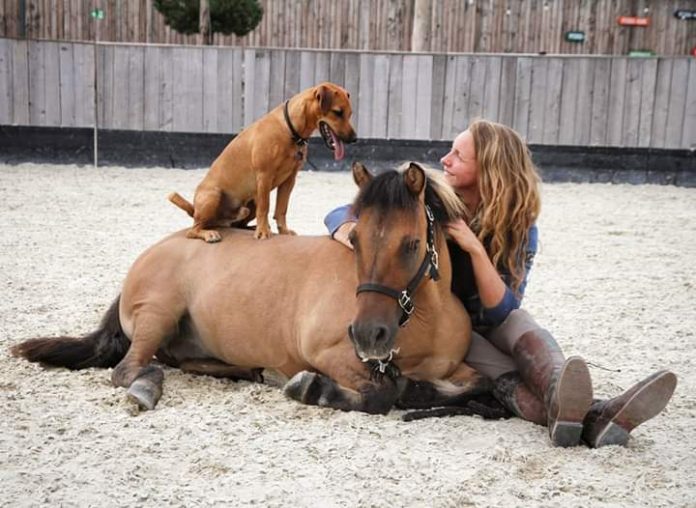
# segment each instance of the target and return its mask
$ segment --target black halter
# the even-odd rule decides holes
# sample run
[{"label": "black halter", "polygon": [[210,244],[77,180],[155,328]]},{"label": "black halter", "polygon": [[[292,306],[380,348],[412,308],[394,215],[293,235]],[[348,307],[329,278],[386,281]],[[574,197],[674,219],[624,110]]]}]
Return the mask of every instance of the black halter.
[{"label": "black halter", "polygon": [[355,295],[368,291],[381,293],[396,299],[402,310],[402,315],[399,321],[399,326],[402,327],[406,325],[415,308],[412,298],[413,293],[419,285],[428,270],[431,278],[436,281],[439,280],[439,275],[438,254],[435,248],[434,217],[430,208],[427,204],[425,208],[427,224],[427,243],[425,256],[416,274],[407,285],[404,290],[399,291],[383,285],[374,283],[367,283],[359,285]]},{"label": "black halter", "polygon": [[296,145],[303,146],[307,144],[308,140],[301,137],[294,127],[291,121],[289,114],[288,108],[289,102],[289,98],[284,104],[284,115],[285,121],[292,135],[292,138]]}]

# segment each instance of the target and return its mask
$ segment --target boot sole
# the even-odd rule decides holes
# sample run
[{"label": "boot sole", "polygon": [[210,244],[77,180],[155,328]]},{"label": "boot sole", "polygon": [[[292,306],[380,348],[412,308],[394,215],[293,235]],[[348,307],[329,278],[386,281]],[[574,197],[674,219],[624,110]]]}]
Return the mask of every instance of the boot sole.
[{"label": "boot sole", "polygon": [[670,399],[676,387],[677,381],[676,376],[671,372],[663,371],[634,394],[615,415],[598,435],[594,444],[595,447],[610,445],[626,445],[630,432],[636,427],[663,411]]},{"label": "boot sole", "polygon": [[577,446],[580,442],[583,430],[583,421],[592,403],[592,385],[589,370],[584,360],[578,356],[574,356],[567,359],[560,373],[556,386],[556,405],[558,409],[555,419],[549,426],[549,432],[552,443],[556,446],[565,447]]}]

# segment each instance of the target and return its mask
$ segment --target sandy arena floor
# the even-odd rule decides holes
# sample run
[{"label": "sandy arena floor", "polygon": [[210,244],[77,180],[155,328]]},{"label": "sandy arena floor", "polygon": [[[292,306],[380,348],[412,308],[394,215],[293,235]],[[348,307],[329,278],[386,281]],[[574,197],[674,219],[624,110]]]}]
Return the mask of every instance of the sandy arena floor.
[{"label": "sandy arena floor", "polygon": [[[189,198],[204,171],[27,165],[0,167],[1,236],[0,241],[0,429],[0,506],[314,506],[694,506],[696,493],[696,400],[695,343],[696,319],[696,189],[657,186],[550,184],[543,186],[544,209],[540,223],[542,241],[524,306],[558,337],[567,354],[581,354],[594,364],[620,371],[591,368],[598,396],[615,395],[658,368],[671,368],[679,377],[678,391],[665,412],[635,431],[628,447],[556,449],[549,445],[545,429],[517,419],[490,422],[468,416],[403,423],[398,411],[382,417],[303,406],[287,399],[275,388],[192,376],[167,368],[164,395],[155,412],[137,414],[124,398],[124,391],[110,386],[110,371],[94,369],[78,372],[44,368],[8,356],[8,346],[37,335],[76,334],[92,330],[118,291],[123,277],[138,253],[168,232],[190,225],[188,217],[165,200],[174,189]],[[333,206],[349,201],[356,191],[350,175],[303,172],[292,197],[288,224],[303,234],[323,234],[322,218]]]}]

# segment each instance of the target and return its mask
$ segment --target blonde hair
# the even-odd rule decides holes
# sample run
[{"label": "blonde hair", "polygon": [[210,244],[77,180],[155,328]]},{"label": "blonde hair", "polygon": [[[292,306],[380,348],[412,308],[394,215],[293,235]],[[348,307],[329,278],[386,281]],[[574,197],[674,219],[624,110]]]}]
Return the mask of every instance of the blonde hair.
[{"label": "blonde hair", "polygon": [[483,120],[475,120],[468,127],[473,137],[478,167],[478,184],[480,196],[480,202],[477,209],[472,211],[471,228],[485,247],[490,258],[495,266],[510,272],[512,289],[517,292],[524,278],[524,262],[529,230],[539,216],[541,204],[539,188],[540,178],[532,160],[527,146],[514,130],[501,124]]}]

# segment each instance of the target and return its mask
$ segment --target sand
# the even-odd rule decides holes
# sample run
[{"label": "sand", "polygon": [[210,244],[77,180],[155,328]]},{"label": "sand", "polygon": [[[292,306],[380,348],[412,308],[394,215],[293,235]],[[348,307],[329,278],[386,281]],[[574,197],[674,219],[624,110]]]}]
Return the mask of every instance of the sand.
[{"label": "sand", "polygon": [[[694,506],[696,502],[696,440],[692,435],[696,414],[695,332],[696,328],[696,189],[648,185],[544,184],[544,209],[540,222],[541,246],[523,305],[557,337],[567,354],[582,354],[590,363],[597,396],[614,396],[657,369],[669,368],[679,376],[679,386],[667,410],[635,431],[628,447],[556,449],[547,442],[546,429],[518,419],[491,421],[465,416],[403,423],[397,410],[383,417],[299,405],[273,387],[194,376],[166,368],[165,393],[155,411],[139,413],[125,400],[124,391],[110,386],[110,370],[92,369],[78,372],[44,368],[9,356],[8,346],[37,335],[78,334],[92,330],[119,290],[122,279],[138,253],[167,233],[189,225],[188,217],[165,200],[174,189],[190,197],[204,170],[99,168],[26,164],[0,167],[0,197],[3,234],[0,238],[0,426],[0,505],[5,506],[425,506]],[[349,201],[356,191],[349,173],[302,172],[292,197],[288,224],[303,234],[323,234],[322,218],[333,206]]]}]

